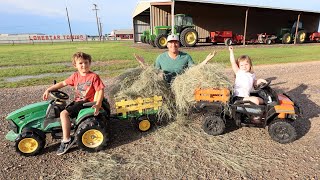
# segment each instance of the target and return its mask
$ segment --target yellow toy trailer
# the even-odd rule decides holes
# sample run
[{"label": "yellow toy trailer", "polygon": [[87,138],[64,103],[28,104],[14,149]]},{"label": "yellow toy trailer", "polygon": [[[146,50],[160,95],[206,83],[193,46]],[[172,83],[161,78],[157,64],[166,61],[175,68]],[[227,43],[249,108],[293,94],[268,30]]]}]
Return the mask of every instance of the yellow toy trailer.
[{"label": "yellow toy trailer", "polygon": [[116,109],[116,114],[112,115],[111,116],[111,117],[119,119],[133,119],[135,120],[135,124],[140,131],[148,131],[151,127],[152,123],[154,123],[157,112],[158,113],[159,109],[162,105],[162,96],[154,96],[150,98],[142,98],[140,97],[136,99],[132,100],[122,100],[115,103]]},{"label": "yellow toy trailer", "polygon": [[203,128],[205,132],[211,135],[221,135],[225,130],[227,120],[233,120],[238,127],[248,126],[264,128],[268,125],[268,132],[272,139],[280,143],[288,143],[293,141],[297,138],[297,133],[293,123],[299,117],[300,111],[297,105],[285,94],[277,94],[269,85],[271,81],[267,83],[261,83],[250,96],[257,96],[263,99],[264,103],[260,105],[257,105],[249,101],[237,100],[232,96],[229,89],[223,88],[218,88],[198,89],[195,91],[196,109],[205,113]]}]

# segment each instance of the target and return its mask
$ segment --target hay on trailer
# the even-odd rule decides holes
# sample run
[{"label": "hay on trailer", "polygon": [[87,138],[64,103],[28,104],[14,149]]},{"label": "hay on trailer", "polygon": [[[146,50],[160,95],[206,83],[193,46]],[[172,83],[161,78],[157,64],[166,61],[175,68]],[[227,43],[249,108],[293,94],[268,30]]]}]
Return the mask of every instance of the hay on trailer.
[{"label": "hay on trailer", "polygon": [[222,65],[215,63],[212,64],[200,65],[193,66],[189,68],[182,74],[177,76],[173,82],[171,86],[172,86],[172,90],[175,96],[176,103],[179,113],[187,113],[195,103],[194,94],[196,88],[223,88],[221,87],[231,88],[233,83],[230,83],[229,79],[225,76],[224,72],[224,68]]},{"label": "hay on trailer", "polygon": [[159,119],[172,119],[175,115],[175,102],[174,97],[169,85],[165,82],[160,74],[160,70],[154,68],[154,67],[149,66],[140,71],[136,70],[133,74],[128,73],[120,75],[123,78],[117,78],[120,79],[116,82],[119,89],[115,89],[116,93],[114,93],[114,97],[116,101],[124,99],[135,99],[139,97],[146,98],[152,97],[156,95],[158,96],[162,96],[163,100],[163,105],[158,113]]},{"label": "hay on trailer", "polygon": [[131,86],[132,85],[134,81],[136,81],[143,70],[142,68],[132,68],[125,71],[125,72],[116,77],[113,84],[109,87],[110,91],[109,90],[110,95],[114,97],[121,89],[125,89],[127,86]]}]

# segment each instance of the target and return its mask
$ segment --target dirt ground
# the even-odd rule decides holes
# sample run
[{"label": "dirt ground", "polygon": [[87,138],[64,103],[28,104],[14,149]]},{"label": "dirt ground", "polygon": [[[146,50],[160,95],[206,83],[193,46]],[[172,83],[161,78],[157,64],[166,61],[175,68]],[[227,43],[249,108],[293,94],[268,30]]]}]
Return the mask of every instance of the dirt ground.
[{"label": "dirt ground", "polygon": [[[290,144],[280,144],[272,140],[268,134],[267,129],[250,128],[246,127],[239,129],[229,128],[225,134],[218,136],[209,136],[202,131],[197,121],[178,121],[162,127],[158,127],[147,133],[141,133],[135,130],[130,122],[124,121],[111,121],[111,140],[105,149],[99,152],[93,153],[84,152],[75,146],[66,155],[56,156],[56,150],[59,144],[59,140],[53,140],[48,135],[46,147],[42,153],[34,157],[23,157],[16,153],[13,144],[5,139],[9,126],[5,119],[6,115],[12,111],[28,104],[40,101],[45,86],[41,86],[11,89],[0,89],[1,99],[0,141],[2,145],[0,153],[0,179],[143,179],[228,179],[232,178],[243,179],[319,179],[320,175],[320,117],[320,82],[320,62],[295,63],[276,65],[254,66],[257,77],[272,79],[272,87],[279,92],[285,92],[301,106],[303,113],[302,118],[297,121],[298,139]],[[106,79],[106,84],[113,83]],[[227,73],[231,74],[228,69]]]}]

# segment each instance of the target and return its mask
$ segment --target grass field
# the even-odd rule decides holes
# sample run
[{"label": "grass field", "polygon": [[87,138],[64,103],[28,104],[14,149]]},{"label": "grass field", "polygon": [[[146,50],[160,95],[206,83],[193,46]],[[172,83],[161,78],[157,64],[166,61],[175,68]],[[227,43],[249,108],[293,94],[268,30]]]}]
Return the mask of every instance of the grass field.
[{"label": "grass field", "polygon": [[[0,88],[9,87],[18,87],[47,84],[51,84],[55,78],[57,81],[62,80],[68,76],[74,69],[71,64],[71,58],[72,54],[78,51],[82,51],[91,54],[93,58],[93,63],[92,70],[96,71],[103,78],[112,77],[120,74],[126,69],[135,67],[139,64],[134,60],[133,54],[136,53],[144,57],[149,64],[153,63],[157,56],[166,50],[153,48],[151,46],[135,44],[131,42],[119,42],[111,41],[113,42],[96,43],[98,42],[84,43],[67,43],[47,44],[3,45],[0,46]],[[260,46],[235,46],[235,57],[247,53],[254,61],[254,65],[294,62],[313,61],[320,60],[320,44],[307,44],[298,46],[290,45]],[[218,53],[214,60],[225,65],[229,65],[229,55],[226,46],[202,46],[194,48],[181,48],[181,50],[190,54],[197,63],[203,60],[210,51],[216,50]]]}]

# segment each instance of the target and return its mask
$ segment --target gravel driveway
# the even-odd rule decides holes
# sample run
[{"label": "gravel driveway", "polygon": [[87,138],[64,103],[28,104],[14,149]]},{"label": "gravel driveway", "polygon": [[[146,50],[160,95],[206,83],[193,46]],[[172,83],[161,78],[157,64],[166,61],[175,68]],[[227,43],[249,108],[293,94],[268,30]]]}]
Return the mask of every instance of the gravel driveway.
[{"label": "gravel driveway", "polygon": [[[258,164],[260,166],[247,169],[245,174],[220,163],[208,170],[199,171],[198,175],[196,175],[185,172],[183,177],[192,179],[202,177],[207,177],[208,179],[223,178],[235,178],[272,179],[276,178],[283,179],[319,179],[320,175],[320,120],[319,116],[320,110],[320,62],[295,63],[257,66],[254,67],[257,77],[272,79],[273,88],[279,91],[285,92],[299,104],[303,111],[303,120],[298,123],[299,127],[299,138],[295,142],[283,145],[272,141],[268,135],[266,130],[254,128],[243,128],[231,132],[218,138],[229,138],[225,143],[225,147],[235,148],[240,152],[246,148],[250,147],[250,151],[243,154],[249,157],[253,154],[265,160],[262,162],[252,162],[252,159],[244,159],[237,162],[239,166],[246,163]],[[65,179],[74,177],[74,170],[80,162],[94,158],[98,153],[88,153],[80,150],[76,147],[70,150],[70,152],[61,156],[56,156],[56,151],[59,141],[47,136],[47,144],[43,152],[39,155],[35,157],[23,157],[16,153],[13,145],[9,141],[5,140],[5,135],[8,130],[8,124],[4,119],[8,113],[16,109],[31,103],[37,102],[41,100],[41,95],[47,86],[30,87],[10,89],[0,89],[1,99],[0,143],[2,144],[0,154],[0,179]],[[152,141],[154,137],[152,132],[147,136],[133,131],[130,123],[122,122],[117,124],[117,130],[113,130],[112,140],[107,148],[100,153],[110,154],[114,156],[120,156],[125,159],[134,153],[145,150],[145,141]],[[166,169],[167,174],[160,174],[154,171],[146,172],[144,179],[158,179],[178,178],[179,172],[170,172],[170,169]],[[193,162],[201,164],[204,166],[210,166],[210,160],[202,158],[202,154],[199,154],[187,163]],[[117,177],[144,177],[142,176],[137,176],[138,172],[134,169],[128,169],[128,174],[121,174]],[[185,137],[185,142],[180,142],[182,146],[186,142],[194,142],[191,138]],[[86,179],[90,176],[80,175],[80,177]],[[205,176],[204,173],[211,174],[211,176]],[[152,146],[147,150],[152,152]],[[227,70],[228,74],[232,71]],[[116,166],[121,169],[122,166]],[[260,140],[256,140],[258,136]]]}]

